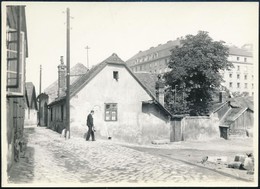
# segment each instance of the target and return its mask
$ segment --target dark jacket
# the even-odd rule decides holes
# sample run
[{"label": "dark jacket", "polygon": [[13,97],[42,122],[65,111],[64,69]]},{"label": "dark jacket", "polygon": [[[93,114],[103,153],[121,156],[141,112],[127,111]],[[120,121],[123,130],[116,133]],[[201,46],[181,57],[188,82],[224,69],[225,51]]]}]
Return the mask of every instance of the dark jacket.
[{"label": "dark jacket", "polygon": [[89,127],[93,127],[94,126],[93,122],[93,118],[91,114],[89,114],[87,118],[87,126]]}]

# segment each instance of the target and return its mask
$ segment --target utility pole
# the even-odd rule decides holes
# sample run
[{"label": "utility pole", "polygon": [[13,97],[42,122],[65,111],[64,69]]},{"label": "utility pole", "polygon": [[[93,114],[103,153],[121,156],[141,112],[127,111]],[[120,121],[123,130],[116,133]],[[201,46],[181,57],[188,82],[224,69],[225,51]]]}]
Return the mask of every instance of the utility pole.
[{"label": "utility pole", "polygon": [[87,46],[84,48],[87,49],[87,67],[89,70],[89,62],[88,55],[88,51],[90,48],[91,47]]},{"label": "utility pole", "polygon": [[41,90],[42,76],[42,65],[40,65],[40,77],[39,90],[39,94],[41,94]]},{"label": "utility pole", "polygon": [[[66,64],[67,70],[66,68],[67,73],[66,78],[67,83],[66,98],[66,138],[70,139],[70,10],[71,9],[67,8],[67,28],[66,26],[67,33],[66,38],[67,42],[66,49]],[[68,137],[67,135],[68,133]]]}]

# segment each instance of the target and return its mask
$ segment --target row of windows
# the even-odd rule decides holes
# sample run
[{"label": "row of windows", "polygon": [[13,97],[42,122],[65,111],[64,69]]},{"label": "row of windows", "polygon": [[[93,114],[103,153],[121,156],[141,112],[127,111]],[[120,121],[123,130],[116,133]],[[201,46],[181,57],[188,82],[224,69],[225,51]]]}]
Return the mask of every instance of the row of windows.
[{"label": "row of windows", "polygon": [[[236,67],[238,68],[235,70],[240,71],[247,71],[245,72],[249,71],[249,66],[248,65],[244,66],[241,67],[244,69],[240,69],[242,68],[238,65]],[[250,65],[250,67],[251,67],[251,66]]]},{"label": "row of windows", "polygon": [[[244,58],[244,62],[247,62],[247,58],[245,56]],[[240,61],[240,57],[237,57],[237,61]]]},{"label": "row of windows", "polygon": [[[167,71],[167,67],[168,59],[164,59],[164,62],[154,62],[147,64],[136,66],[131,69],[135,72],[136,71],[149,71],[153,72],[154,71],[156,73],[161,71],[162,72],[160,73],[165,72]],[[156,69],[157,68],[159,69]]]},{"label": "row of windows", "polygon": [[139,67],[136,67],[132,68],[132,70],[133,72],[144,71],[152,73],[161,73],[159,74],[164,73],[170,71],[170,69],[168,68],[163,68],[156,70],[158,69],[151,70],[153,69],[147,69],[149,70],[143,69],[142,69]]},{"label": "row of windows", "polygon": [[158,52],[152,54],[150,54],[143,57],[139,58],[134,61],[134,65],[135,64],[139,63],[144,62],[158,58],[159,56]]},{"label": "row of windows", "polygon": [[[229,84],[230,89],[231,88],[233,87],[233,83],[231,81]],[[245,89],[249,88],[248,87],[248,83],[245,83],[244,86]],[[237,86],[235,87],[240,88],[240,83],[237,83]],[[251,86],[252,90],[254,88],[254,84],[252,84]]]},{"label": "row of windows", "polygon": [[[244,76],[244,80],[247,80],[248,79],[248,75],[246,73]],[[233,74],[231,72],[229,75],[229,78],[232,78],[233,76]],[[240,74],[237,74],[237,79],[240,79]],[[252,79],[254,79],[254,75],[252,75]]]}]

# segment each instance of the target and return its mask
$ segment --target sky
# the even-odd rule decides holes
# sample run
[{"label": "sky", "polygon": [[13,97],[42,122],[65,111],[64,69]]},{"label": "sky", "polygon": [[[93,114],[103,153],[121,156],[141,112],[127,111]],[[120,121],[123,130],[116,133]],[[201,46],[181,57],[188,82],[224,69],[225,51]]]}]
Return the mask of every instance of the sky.
[{"label": "sky", "polygon": [[39,91],[39,73],[40,65],[42,65],[42,91],[58,78],[58,71],[57,67],[60,63],[60,56],[64,56],[64,60],[66,60],[66,8],[70,8],[71,19],[70,22],[71,27],[70,34],[71,67],[78,63],[81,63],[87,66],[87,51],[84,47],[89,46],[89,65],[91,66],[99,63],[114,53],[116,53],[122,60],[126,61],[140,51],[148,49],[159,44],[163,44],[170,40],[190,34],[195,35],[199,30],[208,31],[213,40],[223,40],[228,44],[232,44],[240,47],[244,44],[251,43],[256,47],[258,40],[258,4],[241,2],[226,3],[222,2],[216,3],[190,2],[186,3],[180,2],[172,2],[168,3],[164,2],[131,2],[117,2],[101,3],[93,2],[77,3],[37,2],[31,3],[25,2],[27,24],[29,57],[27,59],[26,82],[32,81],[35,84],[37,96]]}]

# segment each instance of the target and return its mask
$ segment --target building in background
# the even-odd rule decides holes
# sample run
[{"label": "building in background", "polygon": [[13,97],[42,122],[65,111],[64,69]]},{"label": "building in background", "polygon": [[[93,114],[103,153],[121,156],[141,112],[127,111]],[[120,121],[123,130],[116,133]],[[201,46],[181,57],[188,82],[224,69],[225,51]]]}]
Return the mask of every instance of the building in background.
[{"label": "building in background", "polygon": [[251,46],[247,45],[240,48],[233,46],[229,47],[229,55],[228,60],[232,63],[234,67],[229,70],[224,70],[226,71],[222,72],[224,81],[226,82],[222,83],[222,85],[226,87],[228,90],[234,94],[243,94],[249,96],[253,96],[254,94],[254,69],[252,51],[252,45],[250,49],[249,47]]},{"label": "building in background", "polygon": [[6,26],[6,35],[5,44],[6,48],[3,53],[5,53],[7,57],[6,62],[7,66],[6,75],[7,75],[6,82],[7,80],[6,89],[6,99],[7,137],[7,171],[9,171],[14,161],[19,161],[20,154],[22,146],[23,131],[24,127],[25,107],[26,103],[25,96],[25,71],[26,59],[28,56],[28,49],[27,36],[26,21],[25,6],[6,6],[7,19]]},{"label": "building in background", "polygon": [[[251,96],[254,94],[254,82],[253,84],[254,76],[254,65],[253,67],[252,44],[247,44],[240,48],[232,46],[229,47],[229,55],[228,60],[232,62],[235,67],[230,70],[225,70],[222,74],[225,81],[221,84],[227,88],[230,92],[238,94],[243,94]],[[170,60],[171,51],[175,46],[180,45],[180,40],[178,37],[177,40],[172,41],[168,41],[168,42],[164,44],[160,44],[157,46],[144,51],[140,51],[130,59],[125,62],[133,72],[148,72],[158,74],[162,74],[170,70],[167,65]]]},{"label": "building in background", "polygon": [[27,125],[37,125],[37,120],[38,106],[37,102],[36,93],[35,87],[32,82],[26,82],[25,87],[25,97],[27,102],[25,108],[25,117],[24,124]]},{"label": "building in background", "polygon": [[170,70],[167,65],[170,60],[171,51],[175,46],[180,45],[180,40],[178,39],[173,41],[169,41],[165,44],[159,44],[159,45],[155,47],[151,47],[150,49],[143,51],[141,51],[125,62],[133,72],[144,72],[144,71],[157,74],[161,74],[169,71]]}]

